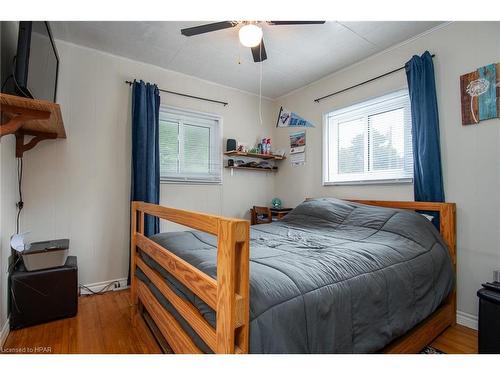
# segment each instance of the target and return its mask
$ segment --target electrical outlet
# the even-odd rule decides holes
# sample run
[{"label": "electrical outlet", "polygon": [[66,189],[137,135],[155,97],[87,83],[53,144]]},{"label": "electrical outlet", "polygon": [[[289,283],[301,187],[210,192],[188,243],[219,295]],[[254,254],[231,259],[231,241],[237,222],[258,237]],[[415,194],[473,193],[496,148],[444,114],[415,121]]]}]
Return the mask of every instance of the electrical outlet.
[{"label": "electrical outlet", "polygon": [[500,282],[500,270],[497,270],[492,273],[494,274],[493,281]]},{"label": "electrical outlet", "polygon": [[114,284],[114,289],[117,289],[121,287],[119,286],[121,286],[119,281],[116,281]]}]

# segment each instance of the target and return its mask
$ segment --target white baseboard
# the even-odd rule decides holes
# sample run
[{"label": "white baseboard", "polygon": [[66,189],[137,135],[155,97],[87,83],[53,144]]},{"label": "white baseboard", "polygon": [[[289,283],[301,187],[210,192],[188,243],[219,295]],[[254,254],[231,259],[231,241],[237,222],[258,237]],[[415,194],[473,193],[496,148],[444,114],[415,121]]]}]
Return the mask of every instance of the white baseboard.
[{"label": "white baseboard", "polygon": [[474,315],[460,311],[457,311],[457,324],[459,324],[470,328],[476,330],[478,330],[478,317]]},{"label": "white baseboard", "polygon": [[[88,284],[84,284],[84,288],[79,286],[80,294],[84,295],[93,294],[85,288],[89,288],[92,292],[97,293],[101,291],[116,291],[126,289],[130,286],[127,285],[127,278],[120,278],[122,279],[111,280],[94,283]],[[107,288],[104,288],[109,285],[111,285]]]},{"label": "white baseboard", "polygon": [[3,349],[3,347],[5,343],[7,338],[10,331],[10,324],[9,319],[8,317],[5,323],[0,332],[0,349]]}]

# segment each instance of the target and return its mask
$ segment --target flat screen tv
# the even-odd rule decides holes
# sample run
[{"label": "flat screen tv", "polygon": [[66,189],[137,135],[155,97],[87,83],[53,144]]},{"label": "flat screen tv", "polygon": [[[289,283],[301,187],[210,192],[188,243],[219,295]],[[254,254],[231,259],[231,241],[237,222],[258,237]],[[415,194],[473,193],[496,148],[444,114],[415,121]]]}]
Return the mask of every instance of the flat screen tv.
[{"label": "flat screen tv", "polygon": [[26,97],[56,102],[59,60],[57,51],[48,21],[21,21],[19,24],[19,32],[14,74],[16,90],[17,94]]}]

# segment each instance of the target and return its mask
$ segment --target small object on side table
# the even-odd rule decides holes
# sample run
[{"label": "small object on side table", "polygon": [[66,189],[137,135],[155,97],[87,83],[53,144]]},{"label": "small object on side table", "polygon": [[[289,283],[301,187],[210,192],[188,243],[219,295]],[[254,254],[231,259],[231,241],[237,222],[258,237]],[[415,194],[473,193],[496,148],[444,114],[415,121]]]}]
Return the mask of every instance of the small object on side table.
[{"label": "small object on side table", "polygon": [[53,320],[75,316],[78,309],[78,280],[77,257],[68,255],[65,265],[60,267],[28,272],[22,264],[10,274],[10,325],[11,329],[17,329]]},{"label": "small object on side table", "polygon": [[24,265],[27,271],[33,271],[64,266],[68,257],[69,247],[69,239],[59,239],[55,240],[51,240],[31,243],[28,248],[21,253]]},{"label": "small object on side table", "polygon": [[500,282],[494,282],[483,284],[484,288],[480,289],[477,293],[479,300],[479,315],[478,350],[480,354],[500,354]]},{"label": "small object on side table", "polygon": [[273,198],[271,204],[272,204],[272,208],[277,209],[281,209],[282,205],[282,201],[278,198]]}]

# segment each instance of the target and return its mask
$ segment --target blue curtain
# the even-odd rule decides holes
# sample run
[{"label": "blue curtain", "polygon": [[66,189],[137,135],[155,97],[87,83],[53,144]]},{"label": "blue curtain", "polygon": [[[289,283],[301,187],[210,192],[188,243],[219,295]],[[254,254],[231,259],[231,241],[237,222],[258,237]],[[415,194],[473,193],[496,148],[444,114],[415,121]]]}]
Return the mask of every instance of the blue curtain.
[{"label": "blue curtain", "polygon": [[[413,153],[414,163],[414,197],[416,201],[444,202],[445,198],[443,186],[441,161],[439,124],[434,72],[432,57],[427,50],[422,56],[413,56],[405,65],[411,105]],[[433,223],[439,227],[438,217]]]},{"label": "blue curtain", "polygon": [[[140,82],[134,81],[132,89],[132,170],[131,193],[131,200],[148,202],[149,203],[159,204],[160,173],[159,160],[159,113],[160,99],[158,87],[154,84],[146,83],[141,80]],[[159,219],[146,214],[144,226],[144,232],[147,237],[159,232]]]}]

